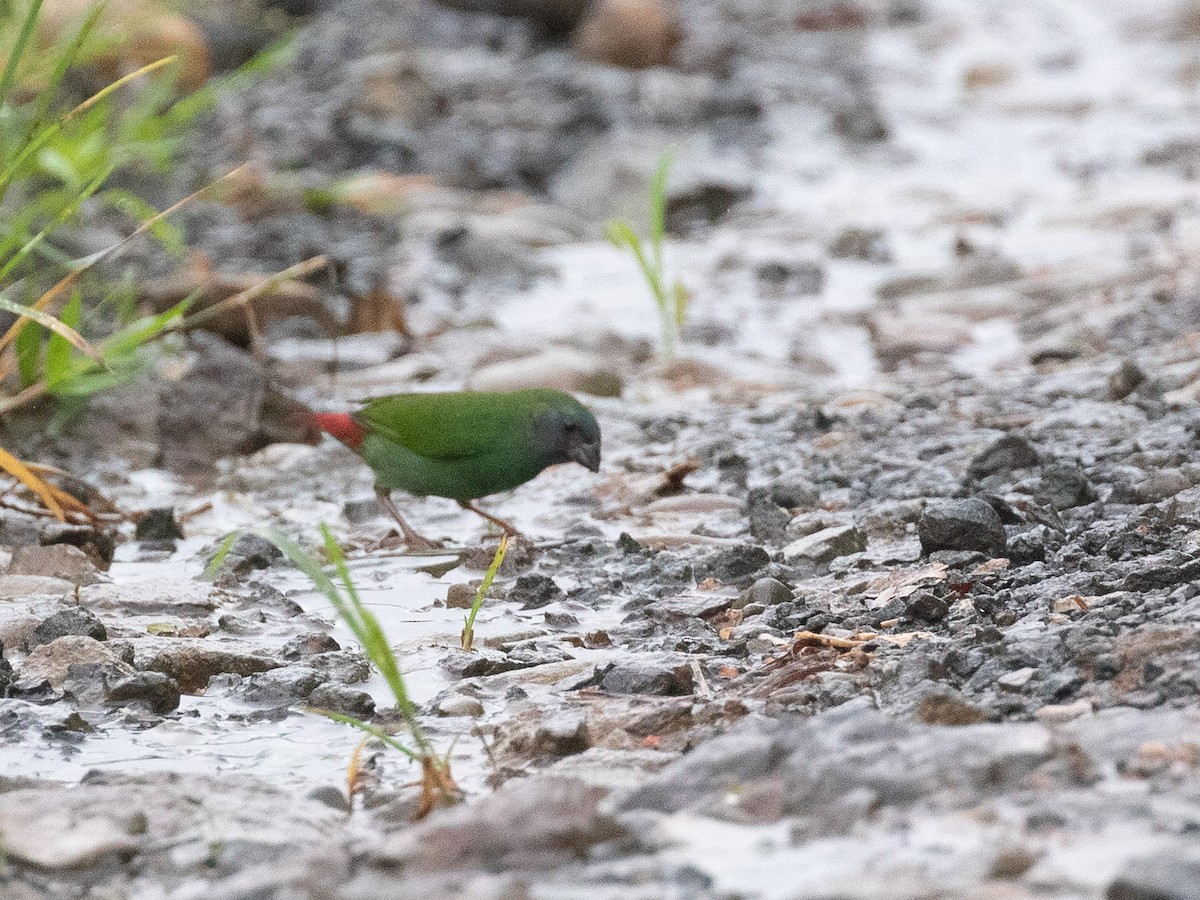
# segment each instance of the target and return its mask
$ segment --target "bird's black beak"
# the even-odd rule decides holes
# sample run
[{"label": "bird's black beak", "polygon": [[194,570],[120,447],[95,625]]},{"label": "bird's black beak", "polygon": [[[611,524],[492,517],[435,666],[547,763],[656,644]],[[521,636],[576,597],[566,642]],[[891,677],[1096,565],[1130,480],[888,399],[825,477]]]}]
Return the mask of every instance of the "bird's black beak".
[{"label": "bird's black beak", "polygon": [[599,441],[591,443],[579,443],[570,447],[567,452],[568,457],[593,472],[599,472],[601,457],[601,450]]}]

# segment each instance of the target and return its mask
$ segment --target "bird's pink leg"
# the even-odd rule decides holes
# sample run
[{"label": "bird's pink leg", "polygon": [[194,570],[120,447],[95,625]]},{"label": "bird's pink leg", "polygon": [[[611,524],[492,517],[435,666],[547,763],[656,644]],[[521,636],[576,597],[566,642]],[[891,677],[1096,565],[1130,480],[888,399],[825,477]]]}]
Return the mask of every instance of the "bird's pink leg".
[{"label": "bird's pink leg", "polygon": [[480,516],[498,526],[510,537],[519,537],[522,535],[517,528],[509,522],[494,515],[480,508],[470,501],[458,501],[461,508],[472,512]]},{"label": "bird's pink leg", "polygon": [[377,497],[380,503],[395,520],[400,527],[405,543],[410,550],[430,550],[439,548],[440,544],[425,537],[412,528],[401,515],[399,511],[391,499],[388,491],[381,489],[376,489]]}]

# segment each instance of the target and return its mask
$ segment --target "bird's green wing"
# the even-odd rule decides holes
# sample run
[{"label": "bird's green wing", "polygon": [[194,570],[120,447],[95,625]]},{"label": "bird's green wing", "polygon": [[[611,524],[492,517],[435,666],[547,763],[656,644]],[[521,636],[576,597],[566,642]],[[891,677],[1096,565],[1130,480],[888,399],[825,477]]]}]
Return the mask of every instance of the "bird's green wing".
[{"label": "bird's green wing", "polygon": [[354,416],[367,430],[429,459],[447,460],[468,458],[481,455],[501,444],[506,444],[514,438],[513,426],[525,418],[522,408],[507,395],[463,392],[450,394],[400,394],[369,400]]}]

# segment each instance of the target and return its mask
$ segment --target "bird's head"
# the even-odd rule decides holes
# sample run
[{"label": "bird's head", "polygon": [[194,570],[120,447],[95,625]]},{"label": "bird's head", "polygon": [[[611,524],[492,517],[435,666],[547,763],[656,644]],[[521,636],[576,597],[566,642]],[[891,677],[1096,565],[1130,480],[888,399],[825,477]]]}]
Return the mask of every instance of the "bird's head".
[{"label": "bird's head", "polygon": [[598,472],[601,459],[601,438],[599,426],[591,412],[570,396],[559,392],[550,392],[550,402],[539,410],[534,419],[534,439],[538,449],[548,459],[550,464],[576,462],[594,472]]}]

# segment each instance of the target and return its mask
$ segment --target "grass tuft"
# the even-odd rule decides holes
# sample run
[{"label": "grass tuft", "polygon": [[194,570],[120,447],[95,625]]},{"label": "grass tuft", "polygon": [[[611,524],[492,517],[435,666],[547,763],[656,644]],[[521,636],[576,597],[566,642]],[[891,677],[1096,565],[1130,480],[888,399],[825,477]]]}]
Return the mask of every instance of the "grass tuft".
[{"label": "grass tuft", "polygon": [[606,227],[606,238],[618,249],[628,251],[636,262],[659,313],[663,358],[670,360],[674,358],[686,316],[689,297],[686,289],[678,279],[669,280],[665,270],[663,247],[665,237],[666,193],[670,167],[675,153],[668,149],[661,156],[655,173],[648,185],[650,215],[648,241],[644,241],[629,222],[622,220],[611,220]]},{"label": "grass tuft", "polygon": [[[332,720],[355,728],[391,747],[421,766],[422,795],[416,818],[421,818],[436,807],[456,802],[462,794],[450,774],[448,755],[438,755],[419,722],[395,654],[378,620],[361,599],[351,578],[344,554],[326,524],[322,523],[320,529],[325,553],[333,568],[332,577],[315,557],[286,535],[274,529],[252,529],[253,533],[270,541],[298,568],[329,601],[341,619],[350,629],[373,665],[382,674],[392,693],[397,709],[411,736],[411,746],[371,724],[349,715],[318,709],[310,710]],[[206,574],[213,575],[228,556],[238,532],[225,538],[206,570]],[[353,756],[349,769],[352,782],[359,767]]]}]

